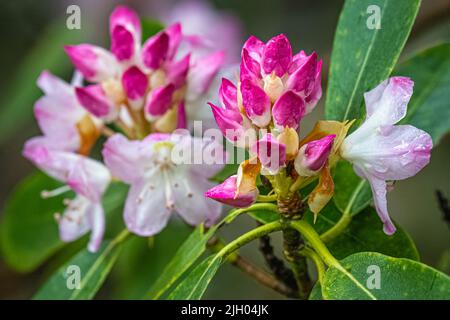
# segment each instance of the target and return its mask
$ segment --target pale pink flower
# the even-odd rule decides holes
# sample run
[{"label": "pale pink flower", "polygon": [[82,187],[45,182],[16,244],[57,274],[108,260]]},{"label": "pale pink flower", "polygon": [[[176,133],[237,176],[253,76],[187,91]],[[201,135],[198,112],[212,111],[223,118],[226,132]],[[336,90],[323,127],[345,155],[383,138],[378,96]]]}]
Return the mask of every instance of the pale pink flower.
[{"label": "pale pink flower", "polygon": [[413,93],[413,81],[405,77],[393,77],[383,82],[375,88],[364,94],[367,114],[364,123],[345,139],[341,147],[341,156],[352,163],[356,173],[370,183],[376,209],[384,225],[384,233],[393,234],[396,229],[389,216],[387,208],[386,191],[386,180],[401,180],[413,176],[429,163],[432,146],[432,140],[429,134],[411,125],[394,125],[406,115],[408,103]]},{"label": "pale pink flower", "polygon": [[[219,144],[186,135],[171,134],[151,134],[142,141],[131,141],[119,134],[117,134],[108,139],[104,146],[103,155],[106,164],[114,176],[129,184],[130,188],[124,210],[124,219],[128,229],[134,233],[143,236],[151,236],[161,231],[166,225],[172,213],[177,212],[188,224],[197,225],[204,222],[209,226],[220,216],[221,208],[220,204],[204,197],[203,193],[214,185],[208,179],[221,169],[223,162],[223,147]],[[216,148],[214,163],[193,164],[191,160],[193,145],[200,146],[200,154],[207,146]],[[189,156],[184,161],[174,158],[174,152]]]}]

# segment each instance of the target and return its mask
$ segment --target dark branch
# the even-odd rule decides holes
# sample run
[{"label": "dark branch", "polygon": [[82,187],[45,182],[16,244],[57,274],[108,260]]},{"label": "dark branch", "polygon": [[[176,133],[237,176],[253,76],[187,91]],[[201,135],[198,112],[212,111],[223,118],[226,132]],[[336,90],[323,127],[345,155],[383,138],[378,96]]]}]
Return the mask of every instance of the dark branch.
[{"label": "dark branch", "polygon": [[436,190],[436,194],[438,201],[439,206],[443,214],[443,218],[444,220],[447,224],[450,229],[450,208],[449,201],[443,194],[440,190]]}]

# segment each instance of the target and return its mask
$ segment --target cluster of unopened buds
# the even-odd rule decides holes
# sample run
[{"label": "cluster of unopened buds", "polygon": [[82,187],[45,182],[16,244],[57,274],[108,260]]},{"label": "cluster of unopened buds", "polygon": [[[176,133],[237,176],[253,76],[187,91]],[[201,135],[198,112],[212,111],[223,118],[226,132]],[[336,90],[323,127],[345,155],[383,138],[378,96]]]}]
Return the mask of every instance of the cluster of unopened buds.
[{"label": "cluster of unopened buds", "polygon": [[[226,138],[235,145],[248,149],[251,158],[240,164],[237,175],[232,176],[223,183],[206,192],[206,196],[236,207],[247,207],[259,199],[278,201],[279,212],[296,219],[301,213],[303,199],[299,199],[299,190],[318,179],[317,185],[307,197],[308,208],[316,216],[333,197],[334,185],[330,170],[341,158],[351,162],[356,173],[370,183],[376,209],[384,225],[385,234],[393,234],[396,229],[388,214],[386,200],[386,181],[403,179],[413,176],[429,162],[432,143],[430,135],[410,125],[394,125],[406,115],[407,105],[413,93],[413,80],[403,77],[392,77],[365,94],[366,118],[363,124],[352,133],[346,136],[354,121],[318,121],[312,131],[299,139],[300,122],[316,105],[321,96],[321,73],[322,61],[318,61],[316,54],[307,55],[302,51],[293,55],[290,43],[284,35],[278,35],[265,43],[251,36],[243,46],[239,81],[236,85],[224,78],[219,93],[222,107],[210,104],[217,123]],[[268,196],[259,197],[256,179],[260,173],[271,183],[272,189]]]},{"label": "cluster of unopened buds", "polygon": [[[220,107],[210,103],[212,113],[223,136],[234,145],[248,150],[249,158],[240,164],[238,172],[216,186],[208,179],[223,167],[225,155],[220,142],[177,133],[176,129],[187,128],[187,112],[209,89],[224,61],[224,52],[213,52],[203,57],[195,57],[189,53],[181,57],[177,53],[183,35],[180,23],[170,26],[141,44],[141,24],[135,12],[125,7],[117,7],[110,18],[111,51],[87,44],[68,46],[64,48],[77,70],[73,83],[69,85],[46,71],[40,75],[38,84],[45,94],[35,105],[35,116],[44,135],[27,140],[23,154],[42,170],[66,185],[56,190],[42,192],[47,197],[71,190],[75,191],[77,197],[67,201],[67,209],[58,218],[61,240],[72,241],[91,231],[90,251],[96,251],[101,243],[105,226],[102,197],[112,180],[120,180],[130,186],[124,209],[124,220],[129,231],[142,236],[153,236],[166,226],[172,212],[177,212],[189,225],[213,224],[221,214],[222,207],[219,202],[236,207],[247,207],[260,200],[277,202],[280,213],[287,217],[296,218],[305,210],[298,190],[319,180],[307,199],[308,208],[317,216],[333,196],[334,186],[330,169],[341,159],[350,161],[359,176],[370,182],[376,208],[388,235],[396,230],[387,213],[386,194],[386,181],[404,179],[414,175],[429,162],[432,141],[427,133],[408,125],[396,125],[405,115],[408,102],[413,92],[413,82],[408,78],[392,77],[365,94],[367,115],[363,125],[347,135],[354,121],[319,121],[311,132],[304,135],[300,126],[302,119],[313,110],[322,95],[321,80],[322,62],[315,53],[308,55],[302,51],[293,55],[290,43],[284,35],[279,35],[264,43],[252,35],[243,45],[238,83],[223,78],[219,91]],[[173,159],[173,149],[188,151],[195,144],[215,148],[215,161],[201,164],[179,163]],[[102,134],[108,136],[102,147],[103,163],[88,156]],[[260,195],[257,184],[258,176],[267,181],[272,189],[267,195]],[[83,86],[84,78],[89,84]]]}]

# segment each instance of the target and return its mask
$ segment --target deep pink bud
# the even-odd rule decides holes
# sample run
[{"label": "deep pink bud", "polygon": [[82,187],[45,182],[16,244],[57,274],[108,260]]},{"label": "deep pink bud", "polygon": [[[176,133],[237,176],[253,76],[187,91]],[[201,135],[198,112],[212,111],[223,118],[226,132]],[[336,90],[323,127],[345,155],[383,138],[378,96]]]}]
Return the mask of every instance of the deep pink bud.
[{"label": "deep pink bud", "polygon": [[261,68],[259,62],[253,58],[251,56],[247,50],[243,48],[242,53],[242,58],[240,66],[240,79],[241,81],[245,80],[249,80],[255,82],[260,79],[262,78],[261,73]]},{"label": "deep pink bud", "polygon": [[220,202],[231,206],[240,208],[249,206],[254,203],[258,194],[257,189],[248,193],[244,194],[240,194],[236,196],[237,190],[237,175],[233,175],[227,179],[221,184],[216,186],[209,190],[205,192],[205,196]]},{"label": "deep pink bud", "polygon": [[101,85],[91,85],[84,87],[79,87],[75,88],[76,97],[81,105],[87,110],[95,116],[109,120],[115,116],[116,112],[114,104],[109,100],[106,94]]},{"label": "deep pink bud", "polygon": [[179,60],[180,61],[173,62],[167,65],[166,69],[168,82],[172,83],[175,87],[175,88],[179,88],[185,84],[187,75],[189,70],[190,62],[190,54],[188,54]]},{"label": "deep pink bud", "polygon": [[292,49],[288,39],[285,35],[281,34],[274,37],[268,41],[265,47],[262,60],[262,66],[265,74],[271,74],[273,71],[279,77],[283,76],[288,70],[292,60]]},{"label": "deep pink bud", "polygon": [[122,78],[122,85],[126,94],[129,99],[133,100],[137,100],[142,98],[146,93],[148,86],[148,79],[146,75],[136,66],[132,66],[123,73]]},{"label": "deep pink bud", "polygon": [[318,173],[326,163],[333,146],[334,138],[337,136],[333,134],[318,140],[314,140],[307,143],[301,147],[294,162],[297,173],[302,176],[310,176]]},{"label": "deep pink bud", "polygon": [[225,108],[227,109],[234,110],[238,110],[237,99],[237,89],[235,85],[230,81],[228,79],[222,78],[222,82],[219,91],[219,97],[220,101]]},{"label": "deep pink bud", "polygon": [[314,51],[310,56],[306,57],[298,67],[289,77],[287,81],[287,88],[295,92],[299,93],[301,92],[304,97],[310,94],[314,87],[316,75],[318,61],[317,60],[317,55]]},{"label": "deep pink bud", "polygon": [[142,60],[145,66],[150,69],[158,69],[166,58],[168,53],[169,45],[169,36],[164,32],[162,32],[148,39],[145,43],[142,50]]},{"label": "deep pink bud", "polygon": [[76,69],[80,71],[87,80],[97,82],[105,80],[117,74],[118,72],[116,65],[116,61],[113,55],[105,49],[87,44],[79,44],[81,45],[64,46],[64,50],[69,57]]},{"label": "deep pink bud", "polygon": [[212,103],[208,103],[212,109],[213,114],[216,122],[223,135],[232,143],[236,143],[239,139],[244,130],[243,123],[243,118],[239,111],[235,110],[227,109],[216,106]]},{"label": "deep pink bud", "polygon": [[132,58],[136,52],[136,48],[140,46],[141,36],[141,24],[138,15],[130,8],[123,6],[118,6],[112,13],[110,17],[111,52],[114,54],[119,61],[128,60]]},{"label": "deep pink bud", "polygon": [[279,169],[286,164],[286,149],[285,145],[279,142],[272,134],[268,133],[255,143],[251,148],[252,153],[257,155],[263,167],[268,170],[270,174],[274,174],[278,173]]},{"label": "deep pink bud", "polygon": [[145,107],[145,111],[146,115],[151,121],[153,117],[161,116],[170,108],[172,101],[172,96],[175,89],[173,84],[169,84],[169,85],[154,89],[150,92],[147,98],[147,103]]},{"label": "deep pink bud", "polygon": [[286,91],[275,103],[272,112],[274,122],[277,127],[289,127],[297,130],[300,121],[303,117],[305,113],[305,103],[303,99],[298,95],[292,91]]},{"label": "deep pink bud", "polygon": [[242,99],[243,105],[248,117],[252,120],[253,123],[259,127],[266,127],[270,123],[271,119],[270,111],[271,105],[270,99],[262,88],[257,85],[253,84],[250,80],[245,80],[241,82],[240,90],[241,88]]}]

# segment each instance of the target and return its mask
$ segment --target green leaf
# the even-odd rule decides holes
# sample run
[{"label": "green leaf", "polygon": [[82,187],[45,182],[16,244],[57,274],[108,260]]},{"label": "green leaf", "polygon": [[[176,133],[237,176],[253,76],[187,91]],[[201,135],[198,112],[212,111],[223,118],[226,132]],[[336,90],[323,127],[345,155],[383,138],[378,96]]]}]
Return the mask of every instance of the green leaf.
[{"label": "green leaf", "polygon": [[[382,224],[376,212],[372,207],[368,207],[359,214],[353,217],[349,225],[342,234],[327,243],[328,248],[337,259],[342,259],[357,252],[368,251],[378,252],[384,254],[395,257],[408,258],[414,260],[419,260],[419,254],[410,236],[401,227],[396,224],[397,231],[394,235],[389,236],[384,233]],[[340,214],[333,204],[329,204],[319,215],[316,223],[314,227],[319,233],[323,233],[334,225],[338,221]],[[306,219],[311,222],[314,216],[309,212]]]},{"label": "green leaf", "polygon": [[408,107],[408,112],[402,123],[413,125],[429,133],[432,137],[434,144],[437,145],[443,136],[449,132],[450,128],[450,56],[450,42],[433,47],[421,52],[399,65],[393,74],[410,77],[414,82],[414,92]]},{"label": "green leaf", "polygon": [[57,21],[51,25],[39,38],[36,42],[37,44],[28,54],[22,64],[18,66],[17,70],[11,78],[10,84],[4,91],[6,94],[2,97],[0,115],[0,143],[2,143],[16,130],[33,119],[33,106],[35,101],[42,93],[37,87],[35,83],[38,76],[43,70],[48,70],[60,76],[69,74],[72,66],[63,49],[63,45],[77,43],[83,40],[87,41],[86,37],[89,33],[90,28],[87,24],[83,26],[83,30],[68,30],[65,26],[65,21]]},{"label": "green leaf", "polygon": [[232,211],[219,223],[213,226],[206,232],[205,231],[203,225],[197,227],[178,250],[161,275],[151,288],[149,294],[146,298],[155,299],[161,298],[173,285],[193,264],[206,250],[206,245],[209,240],[222,225],[230,223],[239,214],[238,211]]},{"label": "green leaf", "polygon": [[[401,258],[394,258],[377,253],[369,252],[363,252],[349,256],[340,262],[346,270],[350,271],[353,279],[345,274],[338,268],[332,266],[326,272],[322,289],[322,294],[325,299],[337,299],[341,300],[352,299],[356,299],[360,300],[364,299],[395,300],[411,299],[430,300],[434,299],[445,300],[450,299],[450,277],[428,266],[412,260]],[[379,289],[373,287],[378,284],[374,280],[379,271],[380,276]]]},{"label": "green leaf", "polygon": [[[347,0],[341,13],[335,35],[331,57],[330,74],[326,99],[326,118],[332,120],[360,119],[364,116],[363,103],[363,94],[377,85],[388,77],[391,73],[403,48],[411,29],[418,11],[420,0]],[[373,13],[367,12],[368,6],[377,5],[381,10],[381,29],[369,29],[366,22]]]},{"label": "green leaf", "polygon": [[[59,196],[46,199],[41,198],[41,191],[55,189],[63,185],[40,172],[30,176],[20,183],[7,200],[3,218],[0,228],[0,244],[3,255],[8,265],[21,272],[30,272],[36,268],[65,245],[59,238],[58,226],[54,218],[55,212],[63,213],[65,207],[63,203],[64,198],[74,198],[74,193],[70,192]],[[103,197],[103,201],[106,215],[108,215],[123,204],[126,195],[127,187],[121,183],[112,183]]]},{"label": "green leaf", "polygon": [[54,213],[64,211],[63,199],[68,195],[63,195],[47,199],[41,199],[41,191],[48,190],[58,188],[61,184],[41,173],[37,173],[30,176],[21,182],[12,193],[7,201],[3,214],[3,218],[1,226],[0,241],[3,257],[8,265],[21,272],[28,272],[34,269],[64,245],[59,239],[58,226],[54,219]]},{"label": "green leaf", "polygon": [[206,243],[214,233],[216,229],[213,228],[205,232],[202,225],[196,228],[182,245],[180,246],[175,255],[161,274],[161,275],[151,288],[149,292],[149,299],[159,299],[181,276],[204,252],[206,249]]},{"label": "green leaf", "polygon": [[308,298],[308,300],[323,300],[321,289],[321,287],[319,282],[318,280],[312,289]]},{"label": "green leaf", "polygon": [[142,20],[141,18],[142,33],[142,37],[143,41],[145,41],[163,29],[164,29],[164,25],[161,22],[149,19],[143,18]]},{"label": "green leaf", "polygon": [[148,291],[151,286],[164,273],[164,269],[170,261],[174,254],[187,238],[192,231],[192,228],[183,222],[178,220],[172,220],[166,228],[160,233],[151,238],[134,237],[124,244],[122,252],[111,273],[111,278],[113,282],[112,291],[112,299],[141,299]]},{"label": "green leaf", "polygon": [[[80,252],[72,259],[60,268],[44,285],[33,298],[37,300],[84,300],[93,298],[103,283],[110,271],[120,252],[122,242],[114,241],[104,241],[100,250],[95,254],[90,252],[85,249]],[[78,267],[80,272],[80,285],[79,289],[68,286],[74,280],[70,278],[75,276],[75,271],[71,267]]]},{"label": "green leaf", "polygon": [[347,214],[354,215],[358,214],[362,210],[370,204],[372,197],[371,189],[369,183],[356,175],[350,163],[345,161],[339,161],[333,171],[333,179],[335,187],[335,192],[333,198],[334,202],[340,211]]},{"label": "green leaf", "polygon": [[209,284],[219,268],[222,262],[222,257],[218,255],[212,255],[206,259],[195,268],[176,288],[172,291],[168,297],[169,300],[197,300],[201,299]]}]

